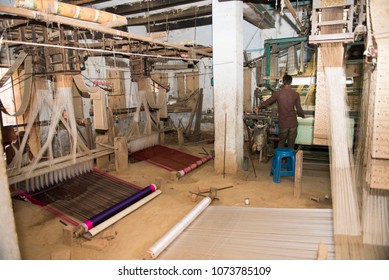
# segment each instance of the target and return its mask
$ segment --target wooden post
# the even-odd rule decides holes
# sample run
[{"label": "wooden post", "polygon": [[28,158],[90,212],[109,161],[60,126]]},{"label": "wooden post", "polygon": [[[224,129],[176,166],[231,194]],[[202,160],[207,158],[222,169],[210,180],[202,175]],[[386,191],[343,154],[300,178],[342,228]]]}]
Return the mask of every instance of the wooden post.
[{"label": "wooden post", "polygon": [[294,175],[294,197],[299,198],[300,198],[302,189],[302,178],[303,158],[303,152],[302,150],[298,150],[296,154],[295,177]]},{"label": "wooden post", "polygon": [[184,144],[183,128],[181,127],[180,126],[177,130],[178,136],[178,144],[179,146],[183,146]]},{"label": "wooden post", "polygon": [[156,177],[155,179],[155,183],[158,189],[161,190],[163,189],[162,184],[163,182],[163,178],[161,177]]},{"label": "wooden post", "polygon": [[107,111],[108,121],[108,133],[107,131],[108,139],[108,144],[111,145],[114,143],[115,134],[114,119],[112,110],[109,107]]},{"label": "wooden post", "polygon": [[[104,156],[96,158],[96,168],[99,169],[108,168],[110,163],[110,155],[105,155],[107,156]],[[97,135],[96,138],[96,144],[97,148],[99,147],[99,143],[103,144],[108,145],[108,135]]]},{"label": "wooden post", "polygon": [[165,144],[165,135],[164,126],[163,122],[160,122],[159,129],[160,132],[159,135],[160,144]]},{"label": "wooden post", "polygon": [[[34,125],[31,129],[30,133],[29,134],[28,143],[33,154],[33,155],[37,155],[42,146],[41,143],[41,139],[40,126],[38,125]],[[32,95],[31,98],[30,104],[32,104],[33,104],[34,100],[36,101],[40,99],[42,99],[45,94],[48,94],[48,82],[45,78],[39,77],[34,77],[35,81],[35,94]],[[28,117],[30,110],[32,109],[30,105],[27,110],[25,114],[26,118],[25,120],[27,123],[30,122],[34,122],[34,120],[30,120]],[[35,119],[40,119],[37,115]]]},{"label": "wooden post", "polygon": [[[5,260],[19,260],[21,259],[16,229],[13,210],[11,197],[9,189],[8,179],[6,171],[6,166],[5,162],[2,157],[0,161],[0,201],[2,209],[0,212],[0,218],[2,222],[2,226],[0,242],[0,259]],[[4,146],[0,145],[0,155],[3,155],[3,147]],[[0,132],[0,143],[2,140],[2,135]]]},{"label": "wooden post", "polygon": [[321,242],[320,242],[318,247],[317,260],[328,260],[328,250],[327,245]]},{"label": "wooden post", "polygon": [[115,164],[116,170],[117,172],[121,172],[127,169],[128,167],[128,149],[127,138],[125,137],[117,137],[114,139],[115,155]]},{"label": "wooden post", "polygon": [[68,225],[63,228],[63,244],[69,246],[73,246],[71,245],[75,244],[75,227],[71,226],[72,225]]},{"label": "wooden post", "polygon": [[94,143],[93,138],[92,126],[90,118],[86,118],[85,121],[85,129],[86,133],[87,147],[90,149],[94,149],[95,147]]}]

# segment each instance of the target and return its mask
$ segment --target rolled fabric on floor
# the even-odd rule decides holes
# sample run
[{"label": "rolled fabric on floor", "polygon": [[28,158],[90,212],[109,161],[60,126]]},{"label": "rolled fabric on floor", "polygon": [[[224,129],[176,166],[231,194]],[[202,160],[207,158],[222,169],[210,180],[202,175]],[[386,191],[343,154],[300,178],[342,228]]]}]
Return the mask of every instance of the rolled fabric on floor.
[{"label": "rolled fabric on floor", "polygon": [[143,198],[135,203],[131,205],[122,211],[106,220],[93,228],[86,233],[86,237],[90,238],[96,235],[103,230],[110,226],[114,223],[136,210],[142,206],[162,193],[161,190],[157,190]]},{"label": "rolled fabric on floor", "polygon": [[181,170],[177,171],[177,176],[178,178],[182,177],[186,174],[195,169],[198,167],[213,158],[211,157],[213,156],[209,155],[207,156],[202,158],[191,165]]},{"label": "rolled fabric on floor", "polygon": [[144,259],[154,259],[158,257],[160,253],[170,245],[189,225],[209,206],[212,200],[211,198],[206,197],[196,205],[185,217],[156,242],[156,243],[147,250],[147,255]]},{"label": "rolled fabric on floor", "polygon": [[152,184],[125,199],[121,201],[116,204],[85,221],[84,221],[82,225],[85,229],[87,231],[98,225],[126,208],[140,200],[155,191],[157,188],[155,184]]}]

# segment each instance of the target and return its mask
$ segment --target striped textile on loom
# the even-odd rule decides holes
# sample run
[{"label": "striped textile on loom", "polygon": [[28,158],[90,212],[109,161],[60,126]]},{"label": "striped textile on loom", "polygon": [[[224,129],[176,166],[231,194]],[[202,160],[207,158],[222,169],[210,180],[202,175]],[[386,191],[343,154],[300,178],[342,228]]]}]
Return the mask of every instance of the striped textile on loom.
[{"label": "striped textile on loom", "polygon": [[165,169],[171,171],[177,171],[182,170],[195,163],[202,159],[202,158],[193,155],[174,149],[164,146],[160,145],[156,145],[151,147],[138,151],[134,153],[130,153],[130,156],[138,160],[145,161]]},{"label": "striped textile on loom", "polygon": [[20,195],[30,201],[43,207],[49,207],[55,211],[49,211],[60,217],[67,216],[78,221],[80,223],[110,207],[142,189],[142,188],[134,184],[125,181],[96,169],[92,170],[94,171],[67,180],[53,185],[40,191],[28,194],[24,193]]}]

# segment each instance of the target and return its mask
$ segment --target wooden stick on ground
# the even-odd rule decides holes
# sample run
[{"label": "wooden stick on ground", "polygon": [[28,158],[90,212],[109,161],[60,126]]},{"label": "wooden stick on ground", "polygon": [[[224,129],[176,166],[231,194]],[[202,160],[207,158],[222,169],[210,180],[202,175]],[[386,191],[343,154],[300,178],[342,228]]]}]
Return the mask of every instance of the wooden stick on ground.
[{"label": "wooden stick on ground", "polygon": [[303,152],[302,150],[298,150],[296,154],[295,174],[294,179],[294,197],[299,198],[300,198],[302,189],[302,178],[303,158]]}]

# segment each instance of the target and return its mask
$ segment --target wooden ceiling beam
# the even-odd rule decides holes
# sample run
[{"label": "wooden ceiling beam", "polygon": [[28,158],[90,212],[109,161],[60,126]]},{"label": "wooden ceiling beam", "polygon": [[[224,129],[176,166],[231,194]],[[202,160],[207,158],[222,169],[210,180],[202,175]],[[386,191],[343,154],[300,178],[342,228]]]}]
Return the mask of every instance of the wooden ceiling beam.
[{"label": "wooden ceiling beam", "polygon": [[212,5],[206,5],[208,6],[193,7],[183,10],[177,9],[152,15],[148,17],[144,16],[129,18],[128,21],[128,26],[143,25],[151,24],[168,22],[198,17],[208,16],[212,14]]},{"label": "wooden ceiling beam", "polygon": [[210,25],[212,24],[212,16],[208,16],[210,17],[204,17],[195,19],[183,20],[175,22],[169,22],[165,24],[156,24],[150,25],[150,29],[146,26],[148,32],[158,32],[174,30],[181,29],[197,27],[201,26]]},{"label": "wooden ceiling beam", "polygon": [[197,2],[204,1],[202,0],[157,0],[153,1],[144,1],[120,5],[113,7],[104,9],[107,12],[114,13],[120,15],[127,15],[157,10],[177,6],[187,4],[191,4]]},{"label": "wooden ceiling beam", "polygon": [[94,31],[115,36],[116,37],[127,38],[125,39],[140,41],[147,43],[151,45],[159,45],[166,48],[173,48],[181,51],[192,52],[194,51],[196,53],[200,56],[205,56],[209,57],[213,55],[212,54],[194,50],[190,48],[185,47],[178,44],[160,41],[147,36],[143,36],[139,35],[118,30],[98,24],[60,16],[25,9],[21,9],[8,6],[0,5],[0,12],[16,15],[49,23],[54,23],[66,25],[70,26],[84,30]]},{"label": "wooden ceiling beam", "polygon": [[263,7],[259,5],[255,5],[251,3],[247,3],[249,8],[243,10],[244,15],[244,19],[255,26],[262,29],[273,28],[274,28],[275,24],[275,20],[274,19]]},{"label": "wooden ceiling beam", "polygon": [[82,6],[93,5],[103,3],[108,1],[106,0],[67,0],[65,1],[61,1],[63,2],[75,5]]}]

